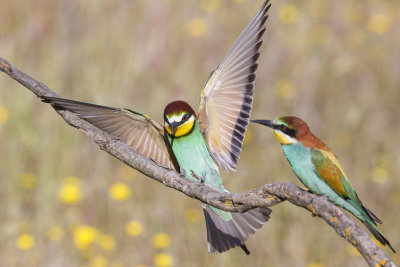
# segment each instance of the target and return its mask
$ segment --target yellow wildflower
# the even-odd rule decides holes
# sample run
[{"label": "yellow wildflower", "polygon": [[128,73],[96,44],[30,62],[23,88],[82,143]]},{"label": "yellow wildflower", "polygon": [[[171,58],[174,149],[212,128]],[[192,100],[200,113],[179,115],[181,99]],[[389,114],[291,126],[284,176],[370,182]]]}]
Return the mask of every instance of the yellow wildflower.
[{"label": "yellow wildflower", "polygon": [[185,213],[185,220],[192,223],[196,223],[200,220],[201,216],[201,215],[198,209],[189,208]]},{"label": "yellow wildflower", "polygon": [[280,97],[285,99],[289,99],[293,98],[296,92],[296,88],[295,86],[291,81],[287,80],[281,80],[277,82],[275,86],[275,93]]},{"label": "yellow wildflower", "polygon": [[0,125],[6,124],[5,123],[8,121],[9,117],[9,113],[5,106],[0,106]]},{"label": "yellow wildflower", "polygon": [[171,255],[167,253],[158,253],[160,254],[156,254],[156,256],[154,258],[154,264],[158,267],[167,267],[172,266],[173,262],[173,259]]},{"label": "yellow wildflower", "polygon": [[124,183],[119,182],[117,183],[112,184],[109,190],[109,196],[114,200],[120,202],[124,201],[130,198],[131,194],[131,191],[129,187]]},{"label": "yellow wildflower", "polygon": [[99,245],[103,250],[108,251],[113,250],[115,246],[115,240],[113,236],[108,234],[104,234],[99,237],[97,241]]},{"label": "yellow wildflower", "polygon": [[74,239],[74,243],[77,248],[81,250],[84,250],[88,248],[96,239],[98,235],[98,231],[93,227],[86,225],[80,225],[75,228],[73,232]]},{"label": "yellow wildflower", "polygon": [[296,22],[298,14],[298,11],[295,5],[288,3],[284,3],[280,8],[278,12],[279,12],[279,17],[283,23],[284,22],[286,24],[293,24]]},{"label": "yellow wildflower", "polygon": [[375,167],[373,170],[372,178],[375,183],[384,183],[388,181],[388,173],[386,169],[382,167]]},{"label": "yellow wildflower", "polygon": [[19,181],[19,185],[23,188],[28,189],[33,189],[36,183],[36,178],[34,174],[28,173],[23,173],[20,177]]},{"label": "yellow wildflower", "polygon": [[390,16],[386,14],[379,14],[372,16],[369,20],[367,24],[367,28],[372,32],[376,33],[377,34],[383,34],[387,32],[391,26],[392,20]]},{"label": "yellow wildflower", "polygon": [[53,226],[48,229],[47,234],[48,238],[53,241],[61,241],[64,237],[65,234],[63,228],[62,228],[59,226]]},{"label": "yellow wildflower", "polygon": [[102,256],[96,256],[92,258],[90,262],[90,266],[93,267],[106,267],[108,265],[108,261],[107,258],[106,258]]},{"label": "yellow wildflower", "polygon": [[138,221],[133,220],[133,221],[128,222],[125,227],[125,230],[128,235],[136,237],[137,236],[141,235],[143,231],[143,225]]},{"label": "yellow wildflower", "polygon": [[35,240],[33,236],[27,233],[21,233],[16,239],[16,247],[19,249],[24,251],[32,249],[35,244]]},{"label": "yellow wildflower", "polygon": [[192,18],[187,24],[187,28],[190,35],[194,37],[200,37],[206,34],[208,28],[205,20],[201,18]]},{"label": "yellow wildflower", "polygon": [[66,204],[75,204],[79,203],[82,199],[82,195],[79,178],[74,177],[69,177],[65,178],[62,186],[60,190],[59,191],[59,197],[62,202]]},{"label": "yellow wildflower", "polygon": [[157,233],[153,238],[153,243],[154,247],[158,248],[159,249],[165,248],[169,246],[170,242],[170,236],[166,233],[159,232],[161,233]]}]

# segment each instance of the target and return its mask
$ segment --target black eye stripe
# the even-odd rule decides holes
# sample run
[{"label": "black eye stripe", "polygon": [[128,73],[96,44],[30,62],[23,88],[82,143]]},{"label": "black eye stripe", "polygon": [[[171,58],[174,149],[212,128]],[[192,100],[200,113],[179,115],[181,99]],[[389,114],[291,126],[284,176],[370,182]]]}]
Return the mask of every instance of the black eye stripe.
[{"label": "black eye stripe", "polygon": [[296,138],[297,132],[298,131],[288,128],[285,129],[287,130],[283,131],[288,135],[292,137]]},{"label": "black eye stripe", "polygon": [[183,116],[182,121],[182,122],[186,121],[190,118],[192,114],[190,113],[191,112],[187,113]]},{"label": "black eye stripe", "polygon": [[273,129],[275,129],[279,130],[289,136],[292,137],[296,138],[297,132],[298,131],[289,128],[284,125],[273,125]]},{"label": "black eye stripe", "polygon": [[[181,122],[178,124],[182,124],[188,120],[192,115],[192,113],[190,112],[188,113],[186,113],[182,118]],[[164,115],[164,120],[167,124],[171,126],[171,124],[168,119],[166,115]]]},{"label": "black eye stripe", "polygon": [[166,115],[164,115],[164,121],[169,125],[171,125]]}]

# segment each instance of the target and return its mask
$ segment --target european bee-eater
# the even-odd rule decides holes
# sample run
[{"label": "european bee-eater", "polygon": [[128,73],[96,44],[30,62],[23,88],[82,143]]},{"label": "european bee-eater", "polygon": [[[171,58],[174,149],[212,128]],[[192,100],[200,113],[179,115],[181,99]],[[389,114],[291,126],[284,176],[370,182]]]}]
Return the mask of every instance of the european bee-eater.
[{"label": "european bee-eater", "polygon": [[[265,29],[264,25],[268,17],[267,12],[270,7],[267,0],[250,22],[214,72],[212,72],[201,94],[200,108],[197,116],[189,104],[183,101],[175,101],[168,104],[164,111],[164,127],[143,113],[130,109],[123,109],[103,106],[59,98],[43,97],[43,101],[52,104],[54,108],[72,111],[80,117],[102,130],[122,140],[143,155],[161,165],[185,174],[188,179],[202,182],[220,192],[226,192],[217,166],[227,169],[235,170],[242,146],[242,142],[248,125],[252,106],[255,77],[255,72],[258,66],[259,51]],[[244,213],[232,213],[223,211],[202,203],[206,221],[208,246],[208,251],[218,253],[239,245],[248,255],[249,252],[244,244],[250,234],[254,233],[258,229],[269,219],[270,209],[266,208],[257,208]]]},{"label": "european bee-eater", "polygon": [[371,232],[378,241],[383,245],[387,245],[395,252],[391,245],[376,225],[376,223],[383,223],[361,202],[342,167],[336,157],[325,144],[321,141],[310,131],[309,127],[304,121],[299,118],[291,116],[287,116],[274,119],[273,121],[267,120],[252,120],[252,122],[258,123],[272,128],[274,134],[281,144],[285,155],[295,173],[302,183],[315,194],[327,196],[330,201],[348,211],[358,218]]}]

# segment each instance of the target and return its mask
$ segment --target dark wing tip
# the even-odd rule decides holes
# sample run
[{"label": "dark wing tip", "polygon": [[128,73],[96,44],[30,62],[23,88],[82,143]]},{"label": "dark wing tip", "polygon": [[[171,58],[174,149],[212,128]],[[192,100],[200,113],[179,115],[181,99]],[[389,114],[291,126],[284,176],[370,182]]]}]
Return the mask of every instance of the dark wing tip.
[{"label": "dark wing tip", "polygon": [[205,215],[207,231],[207,239],[209,246],[209,252],[221,253],[237,246],[239,246],[244,250],[247,255],[251,253],[244,244],[249,237],[249,235],[255,233],[255,231],[262,227],[265,222],[269,220],[270,216],[271,210],[267,208],[258,208],[242,213],[231,213],[233,219],[225,221],[210,208],[207,206],[202,208]]},{"label": "dark wing tip", "polygon": [[51,104],[55,101],[60,100],[58,99],[63,99],[61,98],[56,97],[44,96],[40,96],[42,102],[46,103],[50,103]]},{"label": "dark wing tip", "polygon": [[118,108],[112,107],[95,104],[84,102],[73,100],[56,97],[41,96],[41,100],[42,102],[51,104],[54,108],[59,108],[71,111],[77,113],[80,115],[78,111],[83,107],[99,108],[102,109],[119,111],[122,109]]},{"label": "dark wing tip", "polygon": [[244,244],[240,245],[240,246],[245,253],[246,255],[250,255],[251,253],[248,249],[245,244]]},{"label": "dark wing tip", "polygon": [[252,96],[252,92],[254,88],[254,84],[256,77],[255,73],[258,67],[257,61],[260,56],[259,50],[263,42],[262,37],[266,30],[265,24],[268,18],[268,14],[267,13],[271,6],[268,0],[266,0],[260,9],[259,14],[255,16],[261,16],[261,18],[256,19],[259,26],[258,28],[260,29],[257,34],[257,41],[253,48],[255,52],[252,58],[254,64],[250,67],[249,71],[249,75],[247,77],[248,84],[246,86],[246,93],[244,96],[243,103],[241,109],[240,114],[237,120],[231,141],[229,169],[233,170],[236,169],[238,159],[239,159],[243,144],[244,135],[246,131],[246,128],[249,123],[250,113],[251,115]]},{"label": "dark wing tip", "polygon": [[367,228],[373,235],[382,245],[387,245],[395,254],[396,252],[390,243],[386,238],[385,236],[384,236],[375,229],[371,224],[366,221],[363,221],[363,223]]}]

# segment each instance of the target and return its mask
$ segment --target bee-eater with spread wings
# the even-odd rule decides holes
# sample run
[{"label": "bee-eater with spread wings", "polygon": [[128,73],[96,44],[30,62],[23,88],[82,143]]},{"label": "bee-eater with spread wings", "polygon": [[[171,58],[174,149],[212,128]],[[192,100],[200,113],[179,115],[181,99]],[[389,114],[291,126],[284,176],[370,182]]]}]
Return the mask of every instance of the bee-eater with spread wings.
[{"label": "bee-eater with spread wings", "polygon": [[[252,107],[255,73],[258,66],[259,51],[265,29],[264,25],[268,17],[267,12],[270,7],[267,0],[249,23],[217,68],[210,76],[201,95],[200,107],[197,115],[188,103],[181,101],[170,102],[164,109],[164,127],[143,113],[130,109],[114,108],[59,98],[43,97],[43,101],[50,103],[57,109],[69,110],[100,129],[122,140],[143,155],[161,165],[185,174],[187,178],[196,181],[200,178],[205,184],[221,192],[226,192],[221,179],[217,165],[226,170],[235,170],[248,124]],[[223,252],[239,245],[249,255],[245,242],[249,236],[262,226],[269,218],[271,210],[267,208],[257,208],[244,213],[232,213],[223,211],[202,203],[206,221],[208,246],[208,251],[218,253]]]},{"label": "bee-eater with spread wings", "polygon": [[358,218],[371,232],[378,241],[383,245],[387,245],[395,252],[390,243],[378,228],[376,223],[382,223],[360,200],[338,160],[328,147],[313,134],[306,123],[299,118],[291,116],[277,118],[273,121],[267,120],[252,120],[252,122],[258,123],[272,128],[274,134],[281,144],[285,155],[295,173],[303,184],[313,192],[319,195],[326,195],[330,201],[348,211]]}]

